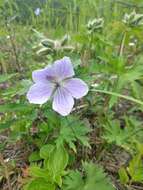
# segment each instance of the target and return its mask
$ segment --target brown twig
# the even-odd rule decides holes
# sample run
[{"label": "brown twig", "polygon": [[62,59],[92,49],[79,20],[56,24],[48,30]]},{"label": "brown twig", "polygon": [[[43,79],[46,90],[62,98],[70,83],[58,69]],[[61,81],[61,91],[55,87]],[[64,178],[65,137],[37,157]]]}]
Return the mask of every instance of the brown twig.
[{"label": "brown twig", "polygon": [[2,154],[0,154],[0,163],[4,169],[5,177],[7,181],[8,187],[9,190],[12,190],[12,187],[10,182],[8,169],[7,166],[4,161]]}]

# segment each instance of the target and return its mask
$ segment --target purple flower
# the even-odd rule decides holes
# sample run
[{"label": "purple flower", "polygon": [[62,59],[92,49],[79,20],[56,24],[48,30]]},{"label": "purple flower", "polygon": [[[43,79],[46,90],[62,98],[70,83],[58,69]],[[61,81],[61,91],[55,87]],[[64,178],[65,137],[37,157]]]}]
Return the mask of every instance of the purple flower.
[{"label": "purple flower", "polygon": [[35,83],[30,88],[27,94],[27,97],[30,103],[37,104],[42,104],[46,102],[47,102],[51,97],[53,101],[52,106],[54,110],[63,116],[65,116],[69,114],[72,110],[74,103],[74,98],[78,99],[84,96],[88,93],[88,87],[86,83],[80,79],[78,78],[73,78],[74,74],[75,75],[71,61],[68,57],[64,57],[63,59],[55,61],[54,64],[40,70],[33,71],[32,76],[33,80]]},{"label": "purple flower", "polygon": [[39,16],[41,12],[41,9],[40,8],[36,8],[34,12],[36,16]]}]

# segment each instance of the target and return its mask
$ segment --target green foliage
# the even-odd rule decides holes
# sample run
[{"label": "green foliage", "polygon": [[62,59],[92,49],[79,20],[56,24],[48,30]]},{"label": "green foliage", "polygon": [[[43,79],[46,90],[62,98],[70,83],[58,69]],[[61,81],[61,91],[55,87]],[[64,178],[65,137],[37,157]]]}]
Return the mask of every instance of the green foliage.
[{"label": "green foliage", "polygon": [[29,157],[29,162],[32,162],[41,160],[42,156],[41,158],[38,151],[35,151],[33,152],[32,153]]},{"label": "green foliage", "polygon": [[75,143],[77,140],[83,145],[89,147],[90,147],[89,142],[89,138],[88,140],[87,134],[92,130],[89,127],[84,124],[84,122],[80,121],[78,118],[74,117],[70,117],[67,119],[63,118],[62,120],[61,118],[61,128],[60,133],[56,141],[57,145],[64,145],[62,144],[67,143],[71,149],[72,148],[76,153],[76,148]]},{"label": "green foliage", "polygon": [[[27,183],[24,187],[24,190],[31,190],[37,182],[38,180],[39,182],[38,187],[36,187],[37,189],[40,188],[43,190],[45,188],[47,188],[47,190],[50,190],[50,188],[54,190],[56,188],[56,184],[57,185],[61,187],[62,183],[62,176],[63,176],[65,172],[65,168],[67,167],[68,161],[68,154],[65,148],[62,146],[57,147],[53,145],[47,144],[49,145],[44,145],[40,150],[40,157],[44,159],[44,163],[43,168],[39,167],[41,166],[39,165],[30,166],[29,170],[29,174],[31,178],[29,183],[29,179],[27,179]],[[35,161],[38,159],[39,161],[39,157],[38,156],[37,158],[37,153],[33,154],[32,154],[29,159],[31,161]]]},{"label": "green foliage", "polygon": [[[62,185],[62,178],[66,173],[65,168],[66,168],[68,164],[69,156],[67,150],[63,147],[66,142],[72,150],[73,149],[76,153],[76,147],[75,143],[77,140],[81,142],[81,144],[86,145],[84,146],[89,146],[88,139],[85,135],[91,130],[86,126],[85,126],[83,122],[76,118],[70,117],[68,119],[62,118],[60,124],[61,125],[60,132],[55,142],[56,142],[56,147],[54,144],[50,144],[50,143],[44,145],[40,145],[40,152],[38,153],[37,151],[32,153],[29,158],[29,160],[31,163],[36,161],[42,159],[44,160],[44,164],[42,168],[39,166],[32,166],[29,168],[30,172],[31,180],[25,187],[26,188],[31,188],[32,184],[36,182],[33,181],[40,178],[40,181],[42,177],[48,183],[57,185],[61,187]],[[52,124],[55,124],[55,119],[50,121],[54,123]],[[42,182],[43,184],[43,179]]]},{"label": "green foliage", "polygon": [[123,184],[127,184],[129,181],[129,177],[124,167],[121,167],[118,172],[119,174],[120,182]]},{"label": "green foliage", "polygon": [[80,172],[78,171],[70,171],[70,173],[66,177],[64,181],[64,185],[63,190],[71,190],[75,189],[79,190],[83,189],[84,185],[84,181],[83,180]]},{"label": "green foliage", "polygon": [[27,112],[32,109],[28,107],[27,109],[27,104],[23,104],[11,103],[12,104],[0,105],[0,112],[3,113],[7,112],[11,112],[12,109],[13,111],[14,112]]},{"label": "green foliage", "polygon": [[117,120],[108,120],[107,125],[104,125],[104,132],[103,137],[108,143],[115,144],[119,146],[123,147],[127,149],[133,149],[134,146],[133,145],[134,139],[138,139],[139,136],[142,135],[142,131],[143,133],[141,126],[142,123],[138,121],[134,118],[133,117],[127,118],[125,116],[125,123],[123,127],[121,127],[121,123]]},{"label": "green foliage", "polygon": [[0,78],[0,83],[1,83],[5,82],[9,80],[17,74],[10,74],[8,75],[1,75]]},{"label": "green foliage", "polygon": [[70,171],[69,175],[65,178],[64,182],[64,186],[63,190],[76,190],[74,189],[81,190],[98,190],[100,188],[102,190],[114,190],[113,186],[110,183],[110,181],[106,175],[101,167],[92,163],[88,163],[86,162],[82,164],[85,172],[85,176],[81,176],[83,175],[79,172],[77,171]]},{"label": "green foliage", "polygon": [[49,170],[53,180],[54,181],[60,186],[62,185],[62,181],[61,177],[63,174],[64,170],[66,167],[68,163],[68,154],[64,147],[60,146],[58,147],[56,147],[50,154],[49,159],[46,160],[45,165],[48,169]]},{"label": "green foliage", "polygon": [[69,35],[64,35],[61,39],[55,40],[54,40],[47,38],[42,34],[35,30],[33,31],[36,32],[36,35],[38,39],[41,42],[39,43],[32,48],[35,50],[36,50],[36,54],[41,57],[48,55],[54,55],[52,56],[61,55],[67,53],[73,52],[76,49],[73,46],[69,45],[68,44],[70,37]]},{"label": "green foliage", "polygon": [[130,184],[133,182],[142,182],[143,180],[143,163],[142,159],[143,153],[143,145],[137,142],[136,143],[137,152],[135,156],[130,160],[129,165],[127,168],[123,167],[122,166],[119,170],[119,174],[120,180],[123,184],[131,183]]},{"label": "green foliage", "polygon": [[125,14],[124,19],[123,21],[127,24],[132,27],[139,26],[143,24],[143,14],[138,14],[134,11],[130,14]]},{"label": "green foliage", "polygon": [[[82,160],[98,160],[102,161],[105,152],[112,151],[112,147],[122,147],[122,150],[127,151],[132,155],[131,160],[124,160],[126,165],[121,166],[118,172],[120,176],[115,175],[114,179],[131,188],[133,183],[143,183],[143,176],[142,172],[143,168],[142,157],[143,157],[142,142],[143,131],[142,122],[143,100],[142,94],[143,88],[143,68],[142,64],[143,60],[142,52],[143,48],[143,16],[142,12],[143,6],[142,0],[113,1],[113,0],[46,0],[8,0],[10,1],[1,0],[0,5],[0,74],[0,133],[0,150],[6,154],[8,145],[15,142],[15,146],[20,143],[26,142],[30,150],[22,150],[24,153],[28,151],[27,175],[21,175],[20,185],[26,190],[94,190],[98,189],[105,190],[110,190],[114,189],[107,175],[99,165],[85,162],[82,169],[78,169]],[[79,100],[75,100],[75,106],[71,115],[67,117],[62,117],[52,110],[51,101],[41,106],[29,104],[26,98],[26,94],[32,83],[30,79],[33,70],[40,69],[45,67],[64,56],[69,56],[74,64],[76,76],[85,80],[88,84],[90,89],[88,95],[83,99]],[[3,189],[2,184],[6,184],[4,168],[0,166],[0,189]],[[11,176],[10,181],[17,176],[20,169],[16,167],[16,171],[12,172],[8,170]],[[35,8],[40,8],[41,11],[39,15],[35,15]],[[5,157],[4,162],[7,162],[7,153]],[[10,153],[8,158],[13,159]],[[106,170],[108,174],[108,166]]]},{"label": "green foliage", "polygon": [[142,174],[143,166],[142,159],[142,155],[138,154],[140,155],[137,155],[130,161],[128,169],[129,174],[131,177],[133,182],[134,181],[143,181],[143,172]]},{"label": "green foliage", "polygon": [[55,190],[55,186],[54,185],[49,183],[43,179],[42,178],[38,178],[38,179],[30,181],[24,188],[24,190],[34,190],[32,189],[39,190]]},{"label": "green foliage", "polygon": [[49,159],[51,152],[55,151],[54,150],[54,146],[50,144],[49,144],[42,146],[42,148],[40,150],[40,157],[44,159]]}]

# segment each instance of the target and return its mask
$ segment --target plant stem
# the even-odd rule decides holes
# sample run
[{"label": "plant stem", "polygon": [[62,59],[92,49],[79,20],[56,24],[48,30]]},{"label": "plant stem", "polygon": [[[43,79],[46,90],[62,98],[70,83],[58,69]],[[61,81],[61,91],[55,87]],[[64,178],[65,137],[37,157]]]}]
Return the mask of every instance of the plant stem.
[{"label": "plant stem", "polygon": [[143,102],[130,96],[128,96],[117,93],[105,90],[95,89],[93,89],[90,91],[102,93],[110,95],[117,96],[117,97],[125,99],[133,102],[139,104],[143,106]]},{"label": "plant stem", "polygon": [[126,36],[126,32],[124,32],[123,35],[120,46],[119,51],[119,56],[122,57],[124,49],[125,42]]},{"label": "plant stem", "polygon": [[66,117],[67,121],[70,126],[71,130],[75,137],[77,141],[79,140],[76,135],[75,131],[71,124],[73,124],[69,121],[68,117]]}]

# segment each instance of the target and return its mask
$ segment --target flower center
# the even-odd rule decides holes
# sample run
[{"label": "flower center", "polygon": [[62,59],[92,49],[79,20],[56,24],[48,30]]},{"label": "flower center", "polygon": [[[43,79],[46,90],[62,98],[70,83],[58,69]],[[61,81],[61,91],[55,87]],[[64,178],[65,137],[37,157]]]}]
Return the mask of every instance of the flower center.
[{"label": "flower center", "polygon": [[56,82],[56,88],[60,87],[60,83],[58,82]]}]

